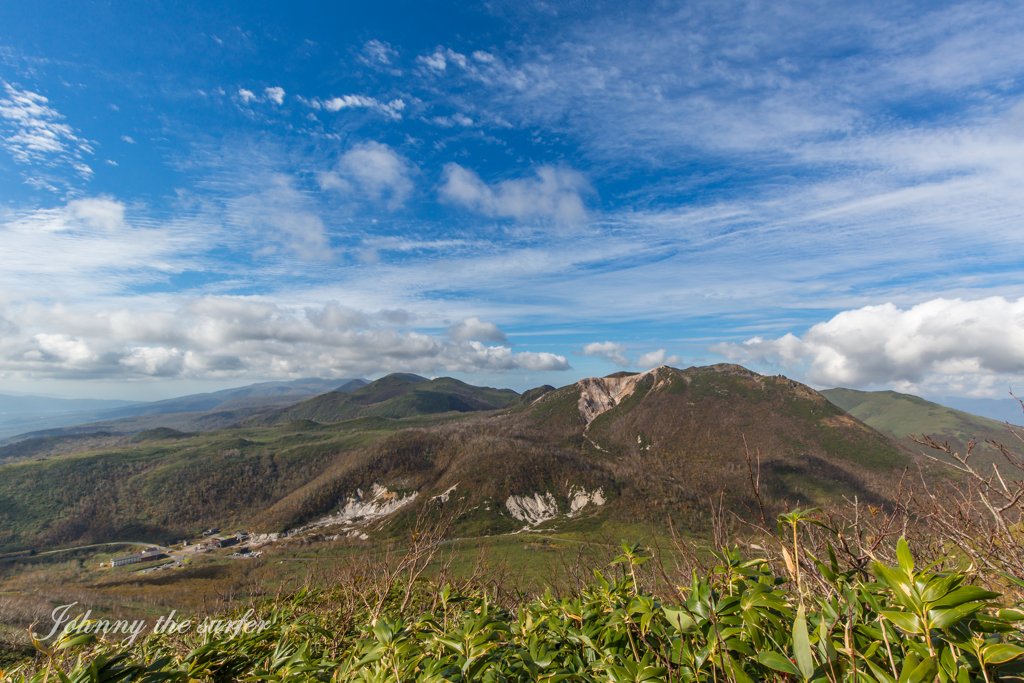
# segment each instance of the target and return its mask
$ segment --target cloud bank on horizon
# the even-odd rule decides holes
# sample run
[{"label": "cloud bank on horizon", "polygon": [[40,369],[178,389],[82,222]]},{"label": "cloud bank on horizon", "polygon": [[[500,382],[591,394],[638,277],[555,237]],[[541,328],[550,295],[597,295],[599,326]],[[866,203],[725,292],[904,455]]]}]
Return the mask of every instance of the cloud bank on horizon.
[{"label": "cloud bank on horizon", "polygon": [[1001,396],[1024,381],[1024,62],[1024,13],[1016,2],[854,4],[834,11],[795,1],[762,6],[704,2],[641,8],[617,3],[467,6],[432,2],[353,8],[240,7],[184,17],[159,7],[28,4],[11,9],[0,37],[0,389],[43,387],[86,396],[104,386],[141,397],[159,382],[216,382],[412,371],[523,388],[617,370],[730,361],[828,386],[887,388],[929,395]]}]

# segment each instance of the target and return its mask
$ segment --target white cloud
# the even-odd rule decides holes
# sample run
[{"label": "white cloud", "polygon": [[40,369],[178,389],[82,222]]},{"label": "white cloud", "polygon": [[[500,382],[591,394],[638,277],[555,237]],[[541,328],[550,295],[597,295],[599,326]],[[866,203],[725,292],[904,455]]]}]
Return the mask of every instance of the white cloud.
[{"label": "white cloud", "polygon": [[[432,54],[417,57],[417,62],[431,71],[439,74],[445,72],[449,63],[453,63],[464,69],[468,69],[469,63],[465,55],[456,52],[448,48],[442,48],[438,47]],[[473,53],[475,58],[477,53]]]},{"label": "white cloud", "polygon": [[676,367],[682,363],[682,358],[677,355],[668,355],[665,349],[658,349],[658,350],[646,353],[640,355],[636,366],[643,368],[651,368],[666,365]]},{"label": "white cloud", "polygon": [[472,340],[508,343],[505,333],[498,328],[494,323],[481,321],[479,317],[474,316],[465,319],[449,327],[447,333],[450,339],[457,342]]},{"label": "white cloud", "polygon": [[243,104],[249,104],[250,102],[258,100],[258,98],[252,91],[242,88],[240,88],[237,93],[239,98]]},{"label": "white cloud", "polygon": [[627,351],[625,347],[617,343],[607,341],[605,342],[595,342],[585,345],[582,350],[583,355],[603,358],[621,367],[629,367],[634,364],[626,355]]},{"label": "white cloud", "polygon": [[136,144],[136,141],[131,137],[127,135],[121,135],[121,140],[129,144]]},{"label": "white cloud", "polygon": [[89,313],[58,305],[22,313],[16,322],[8,321],[8,312],[0,316],[6,333],[0,338],[0,374],[8,377],[93,378],[178,378],[207,379],[239,377],[347,376],[391,371],[434,372],[463,372],[550,371],[570,369],[565,358],[551,353],[514,352],[506,346],[489,346],[472,339],[445,339],[410,331],[401,331],[387,326],[395,311],[370,314],[334,304],[297,310],[247,298],[205,297],[188,301],[176,310],[111,310]]},{"label": "white cloud", "polygon": [[264,92],[267,98],[278,105],[282,105],[284,103],[285,93],[284,89],[280,87],[267,87]]},{"label": "white cloud", "polygon": [[579,353],[583,355],[602,358],[621,367],[628,367],[651,368],[663,365],[679,366],[682,362],[681,356],[676,355],[670,355],[663,349],[641,354],[635,362],[628,354],[627,349],[621,344],[609,341],[604,342],[595,342],[585,345]]},{"label": "white cloud", "polygon": [[432,54],[418,57],[416,61],[435,71],[442,72],[446,70],[447,62],[443,51],[439,50]]},{"label": "white cloud", "polygon": [[801,338],[789,333],[773,340],[755,337],[740,344],[724,343],[711,347],[712,351],[738,362],[771,363],[798,370],[806,368],[807,379],[820,386],[870,387],[883,386],[916,393],[988,395],[1015,381],[1019,384],[1024,378],[1024,299],[1013,301],[998,296],[979,300],[935,299],[904,310],[890,303],[841,312],[828,321],[815,324]]},{"label": "white cloud", "polygon": [[316,327],[324,330],[337,329],[365,328],[370,325],[369,319],[365,313],[331,302],[321,308],[307,307],[304,312],[306,319]]},{"label": "white cloud", "polygon": [[356,95],[345,95],[347,96],[333,98],[323,101],[322,105],[327,111],[336,112],[342,109],[351,107],[360,108],[379,106],[379,102],[374,98]]},{"label": "white cloud", "polygon": [[429,122],[444,128],[450,128],[455,126],[470,127],[474,126],[474,120],[465,115],[457,112],[449,116],[440,116],[432,117]]},{"label": "white cloud", "polygon": [[79,142],[71,127],[59,122],[63,117],[55,110],[48,106],[48,98],[29,91],[21,91],[5,83],[6,98],[0,99],[0,116],[12,124],[13,128],[3,139],[6,148],[19,163],[27,163],[46,159],[51,154],[67,151],[66,143]]},{"label": "white cloud", "polygon": [[411,177],[413,169],[407,160],[385,144],[371,141],[354,146],[342,156],[335,171],[321,174],[319,178],[320,186],[326,190],[334,190],[345,193],[359,192],[373,201],[385,201],[389,209],[393,210],[402,206],[414,189]]},{"label": "white cloud", "polygon": [[0,217],[0,300],[6,295],[34,298],[86,298],[124,291],[128,286],[152,283],[202,261],[202,251],[218,244],[218,237],[212,230],[194,231],[175,219],[161,226],[143,216],[129,219],[128,209],[123,203],[107,197],[91,197],[73,200],[61,207],[32,211]]},{"label": "white cloud", "polygon": [[398,52],[388,43],[374,39],[365,43],[360,56],[362,61],[367,64],[376,65],[390,66],[398,56]]},{"label": "white cloud", "polygon": [[375,110],[397,121],[402,119],[402,112],[406,106],[405,102],[399,98],[393,99],[387,102],[383,102],[371,97],[359,95],[347,95],[340,97],[335,97],[323,100],[318,98],[302,99],[305,104],[317,110],[322,109],[332,112],[337,112],[343,109],[358,108]]},{"label": "white cloud", "polygon": [[313,260],[327,260],[333,255],[329,237],[322,218],[317,214],[310,198],[296,186],[292,176],[280,173],[272,173],[255,181],[252,194],[229,199],[226,221],[233,226],[247,229],[257,240],[256,244],[270,242],[283,244],[303,258]]},{"label": "white cloud", "polygon": [[[16,88],[7,83],[2,83],[6,97],[0,97],[0,142],[18,164],[39,164],[51,166],[61,163],[71,166],[78,175],[87,180],[93,175],[92,169],[82,161],[84,155],[93,153],[92,144],[76,135],[74,129],[63,121],[64,117],[49,105],[49,99],[34,92]],[[29,179],[30,184],[55,190],[51,182]]]},{"label": "white cloud", "polygon": [[444,168],[444,181],[439,190],[442,199],[450,203],[457,204],[491,217],[504,217],[522,220],[533,218],[551,219],[564,223],[574,223],[586,219],[586,212],[581,194],[591,191],[590,185],[580,173],[574,170],[547,166],[536,168],[536,178],[505,180],[489,186],[474,172],[456,163],[447,163]]}]

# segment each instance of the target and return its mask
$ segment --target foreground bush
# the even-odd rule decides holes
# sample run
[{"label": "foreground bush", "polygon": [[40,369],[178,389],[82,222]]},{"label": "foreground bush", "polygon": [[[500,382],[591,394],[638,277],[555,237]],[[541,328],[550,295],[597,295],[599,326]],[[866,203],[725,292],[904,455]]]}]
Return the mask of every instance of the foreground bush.
[{"label": "foreground bush", "polygon": [[833,555],[821,561],[809,558],[830,589],[806,595],[799,581],[775,576],[764,559],[743,560],[734,550],[717,554],[719,564],[705,576],[694,575],[691,585],[677,588],[678,600],[668,605],[637,589],[636,574],[649,559],[634,545],[616,559],[622,579],[610,580],[598,572],[594,586],[560,601],[547,594],[513,609],[498,608],[483,593],[452,594],[447,586],[433,597],[433,607],[416,616],[400,594],[379,618],[343,619],[320,606],[331,601],[327,592],[301,591],[288,601],[269,606],[269,627],[259,632],[173,638],[154,634],[130,647],[96,641],[95,635],[66,635],[54,645],[38,644],[45,656],[34,668],[12,671],[4,677],[18,682],[221,681],[599,681],[874,681],[900,683],[1024,680],[1024,612],[1019,605],[1000,604],[1000,594],[969,584],[970,570],[940,572],[917,567],[905,541],[899,541],[897,566],[874,563],[871,573],[841,569]]}]

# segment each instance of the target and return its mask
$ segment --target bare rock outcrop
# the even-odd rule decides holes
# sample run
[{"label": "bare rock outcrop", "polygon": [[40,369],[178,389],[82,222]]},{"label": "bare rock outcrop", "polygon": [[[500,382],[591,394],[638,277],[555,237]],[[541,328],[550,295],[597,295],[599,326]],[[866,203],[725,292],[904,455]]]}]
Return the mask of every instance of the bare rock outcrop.
[{"label": "bare rock outcrop", "polygon": [[578,402],[579,412],[588,426],[599,415],[613,408],[629,396],[633,394],[638,383],[648,376],[673,371],[667,366],[660,366],[644,372],[628,376],[595,378],[587,378],[579,381],[576,385],[580,390],[580,397]]}]

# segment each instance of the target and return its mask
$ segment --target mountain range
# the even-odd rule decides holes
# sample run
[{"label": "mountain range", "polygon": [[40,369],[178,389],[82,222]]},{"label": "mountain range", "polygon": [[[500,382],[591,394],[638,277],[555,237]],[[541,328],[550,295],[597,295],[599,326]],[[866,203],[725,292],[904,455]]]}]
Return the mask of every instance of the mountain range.
[{"label": "mountain range", "polygon": [[[1020,443],[1005,423],[957,410],[911,395],[890,391],[869,392],[838,388],[820,392],[830,401],[866,424],[891,436],[912,452],[928,454],[949,461],[947,457],[938,452],[920,445],[911,438],[927,436],[939,444],[947,443],[954,452],[965,454],[970,441],[975,439],[974,455],[971,462],[985,469],[995,464],[1006,465],[1006,459],[989,441],[1012,448]],[[1003,470],[1006,476],[1015,478],[1013,468]],[[1017,431],[1024,437],[1024,428]]]},{"label": "mountain range", "polygon": [[[939,482],[949,471],[918,455],[923,449],[906,436],[927,435],[961,449],[972,436],[1010,444],[1014,437],[1004,425],[905,394],[836,389],[819,392],[783,376],[763,376],[734,364],[678,369],[663,366],[643,373],[623,372],[585,379],[564,387],[543,386],[524,392],[473,386],[455,379],[393,374],[372,382],[311,380],[265,384],[151,404],[113,407],[106,412],[122,416],[100,422],[38,433],[0,447],[0,550],[124,539],[168,540],[213,526],[244,527],[263,534],[322,529],[345,535],[391,534],[412,524],[418,514],[457,505],[459,535],[470,536],[549,528],[596,529],[608,524],[639,523],[706,533],[710,508],[717,506],[749,521],[792,508],[854,500],[881,508],[891,503],[900,472],[920,464],[926,476]],[[988,464],[1002,458],[995,449],[979,447],[976,462]]]},{"label": "mountain range", "polygon": [[[266,406],[294,403],[318,394],[334,391],[348,391],[368,384],[364,379],[328,379],[306,378],[290,381],[265,382],[209,393],[203,393],[152,402],[105,401],[88,399],[56,399],[44,397],[0,395],[0,439],[39,437],[100,431],[124,432],[139,431],[159,426],[192,427],[209,429],[223,427]],[[125,419],[168,415],[180,416],[161,420],[129,420]],[[218,416],[198,416],[212,411],[222,413]],[[188,423],[199,420],[198,426]],[[76,429],[81,425],[86,425],[85,429]]]},{"label": "mountain range", "polygon": [[[696,534],[707,530],[709,504],[721,505],[750,519],[762,509],[767,517],[788,508],[853,499],[883,507],[891,500],[894,475],[918,459],[898,442],[847,413],[809,387],[779,376],[762,376],[733,364],[681,370],[663,366],[649,371],[586,379],[562,388],[542,387],[523,393],[467,385],[454,379],[393,375],[348,392],[331,392],[243,418],[229,429],[196,433],[165,429],[128,434],[42,437],[87,442],[87,448],[41,449],[0,468],[0,518],[4,519],[0,548],[44,547],[122,538],[163,540],[187,536],[210,526],[240,526],[261,534],[314,528],[356,535],[395,533],[413,523],[415,516],[442,506],[458,506],[457,534],[466,536],[559,526],[583,529],[614,523],[669,524]],[[32,439],[6,447],[29,449]],[[752,493],[754,480],[759,481],[760,502]]]},{"label": "mountain range", "polygon": [[360,417],[400,418],[450,412],[464,413],[502,408],[520,396],[516,391],[472,386],[455,379],[444,377],[431,380],[412,374],[399,373],[387,376],[367,385],[344,392],[337,391],[323,394],[294,405],[265,413],[248,420],[245,424],[262,425],[279,424],[300,420],[309,420],[322,423],[333,423]]}]

